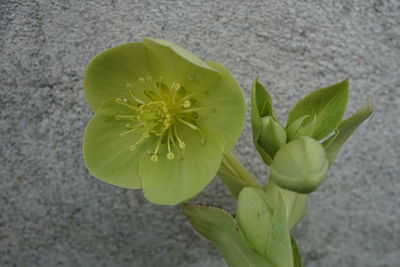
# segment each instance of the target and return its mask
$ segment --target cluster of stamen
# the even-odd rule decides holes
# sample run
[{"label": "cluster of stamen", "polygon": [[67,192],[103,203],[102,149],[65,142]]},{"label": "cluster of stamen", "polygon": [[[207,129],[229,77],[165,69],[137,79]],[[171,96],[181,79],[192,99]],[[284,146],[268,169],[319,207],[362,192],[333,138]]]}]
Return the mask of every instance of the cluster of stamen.
[{"label": "cluster of stamen", "polygon": [[176,152],[178,158],[182,158],[181,150],[185,149],[186,144],[178,134],[177,123],[181,123],[199,133],[201,143],[205,144],[205,138],[204,134],[198,126],[198,111],[208,108],[202,107],[192,107],[197,103],[194,97],[200,93],[185,94],[185,90],[180,84],[175,82],[168,86],[162,82],[162,76],[155,82],[150,75],[147,79],[140,77],[136,86],[130,83],[126,84],[132,99],[120,98],[116,98],[116,103],[125,106],[132,110],[132,114],[126,115],[116,115],[115,120],[127,120],[131,122],[125,125],[126,130],[120,134],[121,138],[131,133],[140,134],[141,136],[137,142],[129,147],[130,150],[134,150],[149,137],[153,136],[157,137],[156,145],[154,150],[151,154],[151,160],[157,163],[161,146],[165,145],[168,151],[166,155],[167,159],[173,160]]}]

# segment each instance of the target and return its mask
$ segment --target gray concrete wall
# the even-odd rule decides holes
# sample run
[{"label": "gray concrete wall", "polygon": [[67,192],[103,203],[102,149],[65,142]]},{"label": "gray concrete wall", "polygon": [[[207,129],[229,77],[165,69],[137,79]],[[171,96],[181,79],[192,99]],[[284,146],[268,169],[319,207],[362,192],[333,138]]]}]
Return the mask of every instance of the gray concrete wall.
[{"label": "gray concrete wall", "polygon": [[[396,267],[400,261],[400,180],[399,176],[400,130],[400,2],[396,0],[297,1],[293,0],[245,1],[134,1],[112,0],[105,1],[61,0],[16,1],[0,0],[0,266],[225,266],[223,261],[211,245],[192,230],[182,214],[180,206],[164,207],[151,204],[144,199],[141,191],[126,190],[105,184],[90,176],[82,161],[81,148],[83,130],[91,115],[82,92],[83,72],[88,61],[102,50],[130,41],[138,41],[145,36],[169,39],[194,52],[202,58],[219,61],[230,69],[242,86],[248,100],[252,81],[257,74],[271,92],[280,117],[284,118],[292,105],[311,90],[337,82],[349,75],[351,87],[348,115],[363,103],[369,95],[374,99],[375,113],[350,140],[331,169],[326,182],[310,199],[308,214],[295,232],[304,255],[305,266]],[[242,161],[264,182],[267,172],[252,147],[249,115],[246,128],[235,150]],[[221,183],[216,179],[195,201],[219,204],[233,211],[234,203]]]}]

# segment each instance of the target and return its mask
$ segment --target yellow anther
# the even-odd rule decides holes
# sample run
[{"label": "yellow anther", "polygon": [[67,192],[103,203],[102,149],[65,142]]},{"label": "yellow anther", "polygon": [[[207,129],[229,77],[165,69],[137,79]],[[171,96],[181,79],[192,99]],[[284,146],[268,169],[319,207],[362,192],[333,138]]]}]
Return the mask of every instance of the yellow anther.
[{"label": "yellow anther", "polygon": [[152,82],[152,77],[150,76],[148,76],[147,80],[150,82]]},{"label": "yellow anther", "polygon": [[186,146],[185,142],[181,141],[180,140],[178,144],[179,148],[184,149]]},{"label": "yellow anther", "polygon": [[128,83],[127,83],[126,87],[129,89],[133,89],[134,87],[132,84]]},{"label": "yellow anther", "polygon": [[138,79],[139,83],[144,84],[145,83],[145,79],[142,77],[141,77]]},{"label": "yellow anther", "polygon": [[153,162],[157,162],[158,160],[158,156],[155,154],[154,153],[151,157],[151,159]]},{"label": "yellow anther", "polygon": [[121,98],[117,97],[115,100],[116,103],[119,104],[123,104],[123,100]]},{"label": "yellow anther", "polygon": [[167,158],[168,160],[172,160],[176,157],[174,157],[174,153],[172,152],[168,152],[167,154]]},{"label": "yellow anther", "polygon": [[183,107],[185,108],[189,108],[191,106],[191,102],[189,100],[185,100],[183,103]]},{"label": "yellow anther", "polygon": [[181,88],[181,85],[179,83],[175,83],[174,85],[174,89],[177,90]]}]

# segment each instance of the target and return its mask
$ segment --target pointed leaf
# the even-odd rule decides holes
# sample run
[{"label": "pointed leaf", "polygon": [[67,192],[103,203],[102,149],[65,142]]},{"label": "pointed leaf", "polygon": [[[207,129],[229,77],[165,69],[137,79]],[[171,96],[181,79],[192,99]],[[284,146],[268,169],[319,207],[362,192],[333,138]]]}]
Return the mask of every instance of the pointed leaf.
[{"label": "pointed leaf", "polygon": [[261,147],[259,143],[259,140],[261,132],[261,118],[267,116],[273,116],[274,120],[278,121],[276,117],[273,109],[271,96],[269,95],[268,91],[264,88],[262,84],[258,82],[257,78],[253,83],[252,89],[251,102],[251,118],[253,133],[253,141],[255,145],[257,150],[265,163],[269,165],[272,160],[272,156]]},{"label": "pointed leaf", "polygon": [[341,122],[337,130],[338,132],[337,136],[334,139],[326,148],[327,158],[331,164],[335,160],[336,156],[340,149],[343,145],[353,133],[361,124],[365,120],[372,114],[373,110],[372,102],[370,98],[369,98],[367,103],[363,106],[354,114],[349,118]]},{"label": "pointed leaf", "polygon": [[266,193],[261,190],[255,188],[247,187],[242,190],[239,196],[237,204],[237,212],[236,219],[243,233],[250,245],[260,253],[270,259],[276,266],[283,267],[293,267],[292,251],[288,226],[287,226],[285,205],[281,197],[274,206]]},{"label": "pointed leaf", "polygon": [[272,220],[273,212],[271,202],[265,193],[260,190],[247,187],[240,192],[236,209],[236,219],[244,235],[253,248],[261,254],[265,255],[268,245],[267,241],[271,234],[272,228]]},{"label": "pointed leaf", "polygon": [[286,216],[289,230],[291,230],[304,216],[306,212],[307,204],[308,194],[302,194],[281,188],[272,181],[272,179],[269,179],[268,183],[265,187],[265,191],[272,201],[274,205],[279,201],[280,197],[284,200],[286,209]]},{"label": "pointed leaf", "polygon": [[230,267],[274,267],[268,260],[252,249],[251,249],[243,236],[239,227],[233,217],[227,212],[221,209],[215,207],[184,204],[184,212],[192,225],[197,231],[211,241],[225,259]]},{"label": "pointed leaf", "polygon": [[326,136],[335,130],[339,124],[344,114],[348,99],[348,78],[343,81],[328,87],[317,90],[308,95],[297,103],[294,108],[290,111],[287,123],[288,127],[299,118],[304,116],[309,115],[304,121],[302,126],[304,127],[311,123],[315,118],[315,126],[313,132],[310,136],[318,140],[319,140]]},{"label": "pointed leaf", "polygon": [[299,247],[298,247],[296,242],[294,238],[295,237],[291,237],[291,242],[293,250],[294,267],[303,267],[302,260],[302,258]]},{"label": "pointed leaf", "polygon": [[286,144],[287,138],[287,134],[285,129],[270,116],[265,117],[261,118],[261,132],[259,140],[260,145],[267,153],[273,157],[282,145]]}]

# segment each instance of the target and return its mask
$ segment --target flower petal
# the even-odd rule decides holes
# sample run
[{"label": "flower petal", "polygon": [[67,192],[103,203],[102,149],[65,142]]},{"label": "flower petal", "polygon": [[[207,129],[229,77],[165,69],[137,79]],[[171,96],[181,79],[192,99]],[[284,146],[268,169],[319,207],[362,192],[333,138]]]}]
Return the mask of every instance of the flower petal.
[{"label": "flower petal", "polygon": [[202,128],[206,138],[206,142],[202,145],[200,135],[184,125],[178,125],[178,132],[186,144],[186,149],[180,150],[183,158],[179,159],[177,153],[174,160],[168,160],[165,155],[167,154],[165,144],[160,150],[160,155],[157,162],[152,162],[149,156],[144,156],[139,165],[139,170],[143,185],[144,195],[150,201],[157,204],[173,205],[189,199],[196,195],[211,181],[218,171],[222,157],[225,143],[223,137],[216,131],[209,128]]},{"label": "flower petal", "polygon": [[141,188],[142,185],[138,169],[138,165],[141,159],[154,139],[150,137],[135,150],[131,151],[129,147],[134,144],[141,138],[141,134],[136,134],[132,133],[122,137],[119,135],[127,130],[126,126],[127,120],[116,120],[114,115],[131,115],[133,111],[123,106],[115,103],[115,99],[110,99],[101,106],[99,110],[90,121],[85,130],[83,148],[84,160],[91,174],[101,180],[108,183],[119,186],[129,188]]},{"label": "flower petal", "polygon": [[127,88],[127,83],[137,82],[139,77],[146,77],[150,75],[148,63],[147,53],[143,43],[128,43],[107,50],[99,54],[91,61],[86,69],[84,83],[85,95],[92,110],[95,111],[99,108],[102,103],[113,97],[129,97],[129,91]]},{"label": "flower petal", "polygon": [[220,82],[212,87],[208,95],[202,95],[198,97],[199,106],[203,106],[210,107],[210,109],[203,111],[199,111],[199,124],[216,129],[223,135],[226,143],[225,151],[230,151],[236,143],[243,129],[245,121],[245,116],[246,104],[240,87],[230,72],[222,65],[216,62],[208,62],[208,64],[219,72],[223,78]]},{"label": "flower petal", "polygon": [[144,41],[148,54],[148,62],[154,76],[162,76],[164,82],[168,85],[176,82],[182,85],[188,92],[188,93],[205,91],[212,87],[221,79],[221,75],[215,70],[192,53],[166,40],[152,39],[145,38]]}]

